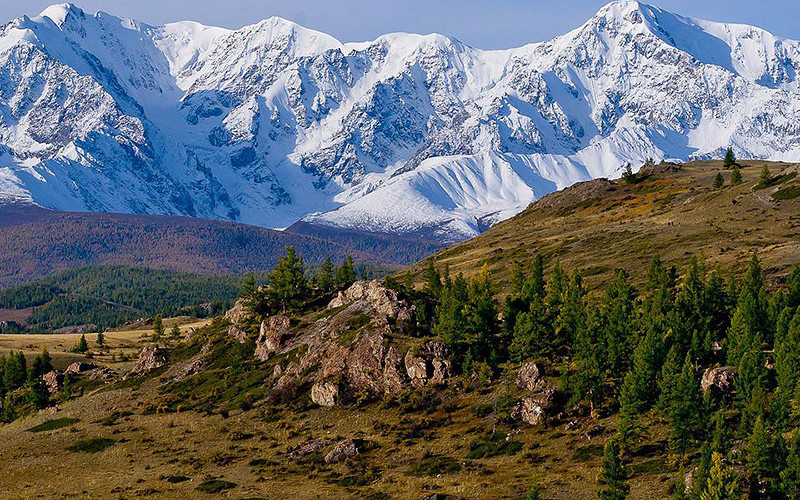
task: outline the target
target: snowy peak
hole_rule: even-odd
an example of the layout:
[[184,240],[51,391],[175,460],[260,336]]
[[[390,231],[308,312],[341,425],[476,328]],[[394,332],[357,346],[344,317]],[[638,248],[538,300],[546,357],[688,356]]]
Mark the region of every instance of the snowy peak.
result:
[[38,17],[7,24],[0,32],[0,199],[26,200],[56,209],[192,215],[233,220],[275,228],[286,227],[300,219],[329,226],[426,236],[451,241],[468,237],[521,210],[538,197],[578,181],[620,175],[623,163],[641,164],[646,158],[685,160],[715,156],[731,145],[739,157],[800,161],[800,90],[795,69],[800,67],[800,45],[754,27],[691,19],[634,0],[609,3],[579,28],[552,40],[507,50],[480,51],[444,35],[388,34],[369,42],[347,43],[276,16],[234,31],[184,21],[157,27],[103,13],[88,15],[70,3],[48,7]]

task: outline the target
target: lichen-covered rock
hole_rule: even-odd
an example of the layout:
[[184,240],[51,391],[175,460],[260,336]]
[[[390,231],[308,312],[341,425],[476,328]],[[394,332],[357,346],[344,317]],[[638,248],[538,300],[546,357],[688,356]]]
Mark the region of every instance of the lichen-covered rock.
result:
[[338,463],[353,457],[359,454],[359,451],[355,442],[351,438],[338,443],[334,447],[324,458],[325,463],[331,464],[332,463]]
[[288,451],[287,456],[290,460],[296,460],[311,454],[319,452],[327,446],[331,444],[332,441],[327,439],[315,439],[299,444]]
[[718,367],[710,368],[705,371],[701,380],[701,389],[704,395],[711,391],[712,395],[716,397],[721,397],[730,395],[734,389],[736,377],[735,369],[730,366]]
[[320,406],[327,407],[335,406],[339,398],[339,389],[336,383],[329,381],[318,382],[313,385],[311,389],[311,398],[314,403]]
[[408,351],[405,357],[404,361],[407,374],[413,386],[436,385],[440,385],[445,384],[450,375],[451,369],[451,363],[448,358],[447,348],[441,341],[428,341],[420,347],[419,352]]
[[383,385],[384,393],[388,395],[397,394],[403,390],[403,385],[405,380],[404,371],[403,360],[395,347],[391,345],[387,351],[384,359],[383,378]]
[[546,383],[542,377],[539,367],[534,363],[530,362],[523,365],[517,370],[516,377],[516,383],[518,388],[530,392],[535,392],[543,390],[545,387]]
[[167,359],[164,350],[154,345],[148,345],[143,348],[137,361],[128,376],[146,373],[161,367],[166,363]]
[[102,380],[107,381],[112,379],[117,376],[117,372],[111,368],[106,366],[102,366],[94,369],[88,372],[87,376],[89,380]]
[[98,366],[92,363],[79,361],[71,364],[65,369],[65,374],[70,375],[78,375],[84,372],[90,371],[96,369]]
[[554,407],[555,389],[549,388],[523,398],[517,406],[512,410],[512,417],[534,426],[544,423],[547,415]]
[[341,292],[329,303],[328,308],[332,309],[363,300],[379,317],[388,320],[393,320],[400,326],[408,324],[413,320],[414,308],[408,305],[405,300],[401,300],[396,291],[387,287],[378,280],[358,281],[346,290]]
[[246,343],[248,336],[247,332],[243,329],[237,324],[231,324],[227,330],[227,334],[237,340],[241,343]]
[[246,299],[239,298],[235,303],[233,307],[226,312],[224,316],[227,320],[233,324],[238,324],[244,322],[251,314],[248,308]]
[[256,342],[255,357],[262,361],[266,361],[274,352],[278,351],[281,346],[283,338],[290,329],[291,325],[290,318],[282,315],[276,315],[264,320],[261,324],[258,338]]
[[63,389],[64,374],[59,371],[54,370],[47,373],[43,376],[43,380],[51,394],[55,394],[59,392]]

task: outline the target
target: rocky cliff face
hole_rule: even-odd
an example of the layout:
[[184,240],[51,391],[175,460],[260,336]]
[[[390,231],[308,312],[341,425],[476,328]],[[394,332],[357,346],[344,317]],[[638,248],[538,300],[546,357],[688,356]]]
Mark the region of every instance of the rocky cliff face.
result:
[[277,17],[234,31],[183,22],[156,27],[102,13],[91,15],[70,4],[50,7],[37,17],[14,20],[0,29],[0,197],[31,201],[56,209],[192,215],[236,220],[272,227],[285,227],[301,218],[320,225],[429,236],[449,241],[470,236],[515,213],[542,195],[580,180],[619,175],[622,162],[641,163],[646,157],[685,159],[718,155],[730,144],[741,157],[800,160],[799,89],[795,68],[800,67],[800,44],[749,26],[721,24],[686,18],[632,0],[611,3],[578,29],[550,41],[504,51],[481,51],[440,35],[389,34],[370,42],[345,44]]

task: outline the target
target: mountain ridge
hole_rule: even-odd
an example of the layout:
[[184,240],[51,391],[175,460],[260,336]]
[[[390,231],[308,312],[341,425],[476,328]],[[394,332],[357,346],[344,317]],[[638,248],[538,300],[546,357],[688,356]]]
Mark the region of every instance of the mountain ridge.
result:
[[716,157],[731,144],[741,158],[800,161],[800,89],[794,68],[800,66],[800,44],[754,27],[691,19],[636,1],[609,3],[585,24],[555,39],[506,50],[480,50],[443,35],[387,34],[372,41],[347,43],[276,16],[234,31],[184,21],[156,27],[102,13],[91,16],[72,4],[49,7],[37,18],[24,17],[6,25],[0,33],[0,197],[61,210],[167,214],[226,219],[280,229],[301,220],[319,226],[416,236],[447,242],[463,240],[520,211],[545,194],[583,180],[618,176],[624,163],[642,164],[646,158],[681,160]]

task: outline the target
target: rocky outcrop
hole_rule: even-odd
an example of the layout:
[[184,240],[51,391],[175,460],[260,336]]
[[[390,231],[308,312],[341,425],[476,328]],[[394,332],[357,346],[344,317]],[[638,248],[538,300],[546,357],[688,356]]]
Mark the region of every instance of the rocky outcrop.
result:
[[256,342],[255,357],[262,361],[266,361],[272,354],[280,349],[284,337],[291,327],[291,321],[287,316],[277,315],[264,320],[261,324],[258,338]]
[[352,303],[361,302],[366,305],[379,317],[385,320],[391,321],[401,328],[412,323],[414,316],[414,308],[401,299],[396,291],[387,287],[377,279],[372,281],[358,281],[346,290],[339,292],[338,296],[329,303],[328,308],[332,309]]
[[334,447],[324,458],[325,463],[329,464],[342,462],[359,454],[358,448],[355,442],[351,438],[338,443]]
[[105,366],[100,366],[88,372],[87,377],[90,380],[101,380],[108,381],[115,378],[118,374],[118,372],[109,367]]
[[332,441],[327,439],[314,439],[298,445],[290,449],[287,454],[287,458],[291,460],[297,460],[304,457],[321,451],[326,447],[331,444]]
[[555,395],[556,391],[552,388],[548,388],[536,393],[522,398],[512,411],[512,417],[533,426],[539,425],[545,422],[547,416],[554,408]]
[[244,320],[251,316],[251,314],[246,304],[246,299],[239,298],[235,303],[234,306],[225,313],[224,317],[231,323],[235,325],[244,322]]
[[734,367],[728,366],[722,367],[715,367],[707,369],[704,373],[701,380],[701,389],[704,395],[710,392],[713,397],[722,397],[729,396],[734,390],[736,377],[736,373]]
[[411,381],[412,385],[419,387],[426,385],[440,385],[444,384],[451,374],[451,363],[448,358],[447,348],[441,341],[428,341],[419,348],[418,352],[415,353],[411,350],[407,352],[404,361],[407,374]]
[[146,373],[161,367],[166,363],[167,359],[164,350],[154,345],[144,346],[141,352],[138,360],[127,376],[131,376]]
[[241,343],[245,343],[248,337],[248,333],[242,328],[237,324],[231,324],[227,330],[227,334],[237,340]]
[[82,373],[96,369],[98,366],[92,363],[79,361],[81,362],[75,362],[71,364],[66,368],[65,373],[67,375],[79,375]]
[[327,407],[335,406],[337,401],[339,398],[339,389],[337,384],[333,382],[328,381],[324,382],[318,382],[313,385],[311,389],[311,398],[314,403],[320,406]]
[[545,389],[546,383],[542,377],[541,372],[537,364],[530,362],[523,365],[517,370],[516,377],[516,384],[518,388],[530,392],[537,392]]
[[55,394],[59,392],[63,389],[64,374],[59,371],[54,370],[47,373],[43,376],[43,380],[51,394]]

